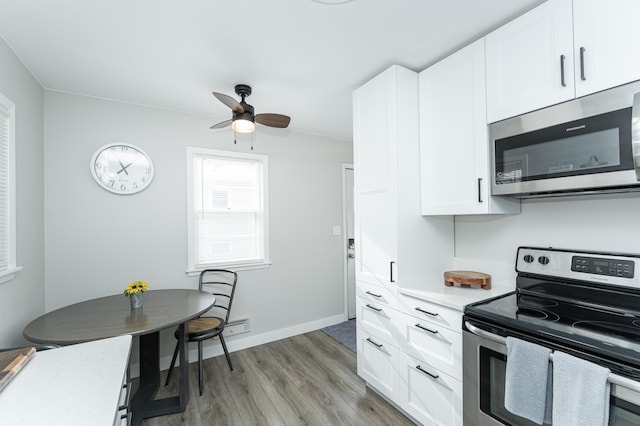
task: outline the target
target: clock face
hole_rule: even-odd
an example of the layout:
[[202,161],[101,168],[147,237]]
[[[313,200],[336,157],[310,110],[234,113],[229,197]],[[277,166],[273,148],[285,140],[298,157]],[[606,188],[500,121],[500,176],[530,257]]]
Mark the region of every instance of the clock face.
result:
[[154,176],[154,169],[153,164],[149,156],[141,149],[133,145],[125,143],[112,143],[99,148],[94,154],[91,160],[90,165],[91,173],[98,184],[105,189],[113,193],[126,195],[136,193],[146,188],[151,182]]

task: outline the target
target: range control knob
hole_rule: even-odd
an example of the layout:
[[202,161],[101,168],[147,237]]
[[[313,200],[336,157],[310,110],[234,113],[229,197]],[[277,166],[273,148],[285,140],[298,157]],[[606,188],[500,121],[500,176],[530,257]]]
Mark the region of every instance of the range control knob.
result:
[[538,262],[543,265],[547,265],[549,262],[550,261],[548,257],[546,256],[541,256],[538,258]]
[[534,257],[532,255],[528,254],[524,256],[523,260],[527,263],[532,263],[534,261]]

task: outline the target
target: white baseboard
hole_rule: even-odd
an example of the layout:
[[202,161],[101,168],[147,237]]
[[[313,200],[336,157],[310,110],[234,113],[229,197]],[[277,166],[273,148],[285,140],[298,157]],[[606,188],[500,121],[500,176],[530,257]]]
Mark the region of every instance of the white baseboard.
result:
[[[225,338],[228,349],[230,353],[279,340],[301,334],[321,329],[345,321],[345,313],[285,328],[270,331],[258,334],[253,334],[250,332],[245,335],[241,335]],[[206,359],[222,355],[223,351],[219,339],[213,339],[205,344],[203,350],[203,358]],[[171,361],[171,355],[160,358],[160,369],[164,370],[169,368]],[[190,362],[197,362],[198,357],[196,345],[189,345],[194,348],[189,350],[189,358]],[[139,373],[139,363],[131,364],[131,373],[132,377],[137,377]]]

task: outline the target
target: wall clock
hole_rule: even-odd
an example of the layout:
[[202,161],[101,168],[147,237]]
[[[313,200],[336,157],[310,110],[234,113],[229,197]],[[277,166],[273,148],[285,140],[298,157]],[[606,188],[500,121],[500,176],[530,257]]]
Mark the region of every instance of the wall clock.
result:
[[104,145],[97,150],[93,155],[90,162],[90,168],[92,176],[101,187],[113,193],[124,195],[137,193],[149,186],[154,176],[154,168],[151,159],[142,149],[131,144],[118,142]]

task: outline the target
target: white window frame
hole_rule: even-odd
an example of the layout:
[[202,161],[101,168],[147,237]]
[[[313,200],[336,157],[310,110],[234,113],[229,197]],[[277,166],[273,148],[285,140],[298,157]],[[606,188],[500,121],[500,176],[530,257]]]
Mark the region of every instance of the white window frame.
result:
[[[16,265],[16,194],[15,171],[15,104],[8,99],[7,97],[0,93],[0,110],[9,116],[9,128],[7,146],[7,154],[6,163],[0,166],[6,168],[7,176],[6,174],[7,182],[6,189],[8,192],[6,199],[7,203],[6,208],[6,219],[7,229],[0,229],[1,239],[8,245],[4,248],[7,250],[7,267],[0,269],[0,284],[14,279],[16,272],[23,268]],[[0,214],[2,213],[2,209],[0,209]]]
[[[268,186],[268,159],[267,155],[253,154],[194,147],[187,147],[187,223],[188,256],[187,275],[192,276],[198,275],[203,269],[212,268],[230,269],[235,271],[266,268],[271,265],[269,253]],[[208,157],[235,160],[248,160],[260,162],[262,171],[262,203],[263,207],[261,233],[263,240],[262,257],[256,260],[236,262],[221,262],[202,265],[197,264],[197,247],[198,239],[195,234],[196,230],[194,204],[194,186],[193,181],[194,175],[193,160],[198,157]]]

